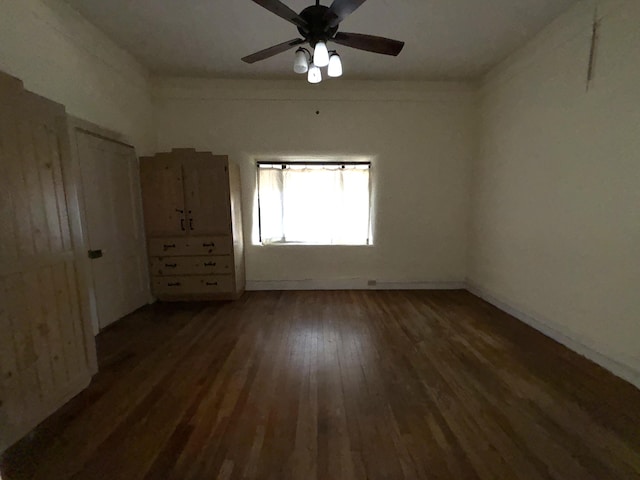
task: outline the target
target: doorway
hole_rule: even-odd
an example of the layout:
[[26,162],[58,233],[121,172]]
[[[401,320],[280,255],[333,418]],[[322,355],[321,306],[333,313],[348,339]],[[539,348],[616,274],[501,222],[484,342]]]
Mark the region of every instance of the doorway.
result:
[[94,334],[150,301],[150,293],[139,178],[138,160],[133,147],[83,129],[75,128],[84,211],[85,241],[87,246],[88,272],[92,281],[92,298]]

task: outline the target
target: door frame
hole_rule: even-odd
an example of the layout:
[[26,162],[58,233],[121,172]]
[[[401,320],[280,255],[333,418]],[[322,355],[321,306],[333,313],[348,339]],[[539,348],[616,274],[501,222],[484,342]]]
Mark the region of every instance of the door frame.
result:
[[[87,254],[89,242],[87,226],[87,217],[84,187],[81,172],[81,158],[78,141],[78,134],[89,135],[130,148],[135,151],[135,147],[130,143],[125,135],[115,132],[74,116],[68,115],[68,121],[69,137],[71,145],[71,159],[72,175],[76,179],[79,215],[80,219],[83,251],[81,258],[82,272],[87,281],[89,315],[94,337],[100,332],[94,277],[92,271],[90,260]],[[151,293],[148,266],[146,268],[147,302],[151,304],[155,301]],[[143,237],[145,237],[143,212],[141,210],[141,229]],[[144,246],[144,258],[148,258],[146,250],[146,240]],[[139,158],[136,153],[136,160],[139,170]]]

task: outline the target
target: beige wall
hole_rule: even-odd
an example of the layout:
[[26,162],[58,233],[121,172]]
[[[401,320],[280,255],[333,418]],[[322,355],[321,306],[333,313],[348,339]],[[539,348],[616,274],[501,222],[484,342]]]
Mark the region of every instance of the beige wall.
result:
[[636,0],[600,1],[601,25],[594,82],[586,92],[586,79],[594,1],[582,2],[548,28],[539,37],[488,76],[481,90],[480,154],[474,170],[471,255],[468,276],[473,288],[575,349],[640,386],[640,60],[640,3]]
[[[292,81],[271,82],[249,81],[162,80],[157,82],[155,93],[157,106],[158,146],[161,151],[176,147],[191,147],[230,155],[241,166],[245,234],[247,238],[246,260],[249,288],[291,288],[295,287],[340,288],[365,287],[368,279],[374,279],[384,286],[448,286],[464,281],[470,162],[473,151],[475,89],[463,84],[350,82],[342,80],[313,87],[301,76]],[[374,202],[375,212],[374,247],[261,246],[252,244],[256,178],[255,159],[292,155],[345,156],[370,156],[373,162]]]
[[148,74],[130,55],[122,50],[91,24],[60,0],[0,0],[0,70],[21,79],[27,89],[65,105],[70,114],[123,134],[142,152],[149,153],[155,151],[155,137]]

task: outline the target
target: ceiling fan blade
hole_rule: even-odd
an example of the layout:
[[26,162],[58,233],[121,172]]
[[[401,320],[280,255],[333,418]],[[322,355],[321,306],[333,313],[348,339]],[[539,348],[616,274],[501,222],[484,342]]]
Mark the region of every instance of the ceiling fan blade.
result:
[[327,12],[326,17],[328,23],[328,27],[332,28],[336,26],[341,22],[349,15],[363,4],[367,0],[334,0],[334,1]]
[[404,42],[377,36],[354,33],[338,32],[330,41],[346,46],[375,53],[396,56],[401,52],[404,46]]
[[308,32],[308,23],[293,10],[278,0],[253,0],[254,2],[278,16],[290,22]]
[[297,39],[293,39],[260,51],[246,57],[242,58],[242,61],[251,64],[271,57],[284,52],[298,45],[300,45],[306,42],[305,40],[298,38]]

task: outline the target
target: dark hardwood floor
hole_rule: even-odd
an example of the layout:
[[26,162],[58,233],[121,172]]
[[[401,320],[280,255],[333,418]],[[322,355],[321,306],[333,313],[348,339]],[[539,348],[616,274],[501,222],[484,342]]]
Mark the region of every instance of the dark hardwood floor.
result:
[[251,292],[234,303],[158,304],[138,311],[98,336],[100,371],[91,386],[2,457],[3,479],[263,479],[551,479],[574,480],[640,478],[640,391],[467,292]]

